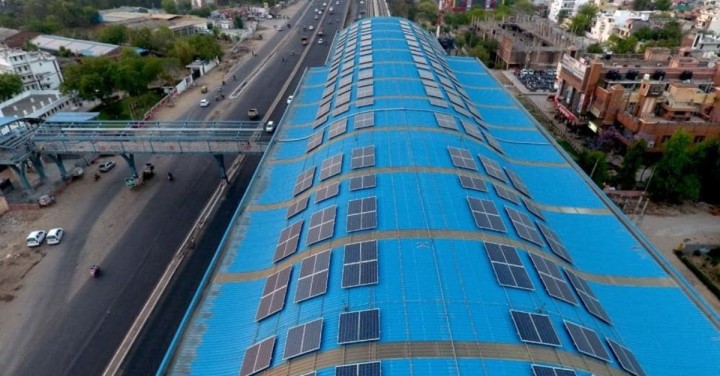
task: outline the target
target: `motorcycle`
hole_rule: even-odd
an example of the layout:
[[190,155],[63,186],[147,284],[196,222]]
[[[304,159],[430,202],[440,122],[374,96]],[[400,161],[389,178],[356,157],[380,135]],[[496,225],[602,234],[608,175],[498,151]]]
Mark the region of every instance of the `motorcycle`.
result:
[[93,265],[90,269],[90,274],[92,278],[96,278],[100,276],[100,267],[96,265]]

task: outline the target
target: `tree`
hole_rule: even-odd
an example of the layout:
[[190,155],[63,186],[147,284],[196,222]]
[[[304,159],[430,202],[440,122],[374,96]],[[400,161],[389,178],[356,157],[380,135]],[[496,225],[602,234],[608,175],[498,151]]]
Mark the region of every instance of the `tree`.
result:
[[178,12],[178,8],[176,2],[176,0],[162,0],[160,4],[162,9],[167,13],[173,14],[177,14]]
[[590,44],[587,48],[587,52],[589,53],[593,53],[597,54],[605,52],[601,44],[599,43],[592,43],[594,44]]
[[706,140],[699,144],[693,149],[691,158],[695,163],[695,168],[696,174],[699,178],[701,187],[700,190],[700,198],[704,201],[715,204],[720,203],[720,140],[715,138]]
[[616,35],[611,35],[608,40],[608,47],[611,52],[618,54],[631,54],[636,52],[638,41],[633,35],[631,35],[623,39]]
[[109,25],[100,30],[98,34],[98,39],[100,42],[119,45],[124,44],[129,40],[128,30],[125,25]]
[[565,20],[569,15],[569,11],[566,9],[561,9],[558,13],[557,17],[558,21],[558,24],[562,24],[563,20]]
[[90,57],[84,59],[79,63],[69,64],[64,67],[64,81],[61,86],[62,93],[74,93],[80,98],[88,100],[94,100],[98,99],[107,104],[107,99],[111,97],[115,84],[112,78],[116,77],[115,70],[116,66],[114,61],[106,57]]
[[679,203],[685,200],[695,201],[699,198],[700,190],[700,183],[698,178],[694,171],[694,167],[690,147],[692,141],[690,135],[686,132],[682,130],[678,130],[669,140],[664,143],[664,152],[662,157],[655,167],[652,179],[649,188],[653,196],[658,200],[673,203]]
[[591,3],[586,3],[580,7],[576,16],[571,19],[571,23],[570,28],[576,35],[581,36],[585,34],[585,32],[589,31],[592,24],[599,10],[597,6]]
[[655,0],[654,9],[660,11],[667,11],[671,8],[672,4],[672,0]]
[[637,172],[644,162],[644,156],[647,151],[647,143],[643,140],[636,142],[628,148],[626,155],[624,156],[622,166],[615,178],[615,183],[622,189],[634,189],[637,183],[636,178]]
[[608,166],[605,152],[594,150],[589,150],[581,153],[576,159],[576,161],[581,168],[585,171],[598,186],[602,186],[607,180],[609,175],[608,172]]
[[222,57],[223,53],[222,48],[216,39],[209,35],[197,34],[188,38],[189,45],[195,52],[195,58],[199,58],[205,60],[213,59],[217,57]]
[[0,73],[0,100],[4,101],[12,97],[16,94],[21,93],[23,86],[21,77],[19,75],[12,73]]
[[415,6],[416,14],[415,21],[426,21],[430,22],[434,24],[437,18],[438,7],[436,3],[428,0],[423,0]]
[[244,27],[244,23],[242,17],[238,15],[234,19],[234,24],[235,28],[239,29],[243,29]]
[[647,10],[651,10],[652,6],[652,0],[635,0],[633,3],[633,10],[640,11]]

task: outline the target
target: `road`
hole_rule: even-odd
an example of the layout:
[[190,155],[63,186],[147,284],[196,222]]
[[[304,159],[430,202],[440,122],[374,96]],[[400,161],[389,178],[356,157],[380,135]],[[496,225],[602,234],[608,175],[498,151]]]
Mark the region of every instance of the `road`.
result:
[[[87,281],[74,291],[71,287],[77,276],[77,261],[84,247],[84,237],[68,237],[65,248],[72,251],[47,278],[52,289],[38,299],[33,311],[27,313],[29,326],[22,332],[27,334],[11,353],[4,355],[13,362],[3,364],[3,375],[100,375],[200,212],[219,182],[215,161],[210,156],[172,157],[169,167],[175,174],[176,180],[155,192],[127,232],[102,261],[104,273],[100,279]],[[260,73],[244,86],[240,95],[233,99],[226,97],[231,108],[223,119],[247,119],[247,108],[256,107],[266,112],[275,99],[279,97],[278,106],[265,117],[278,121],[286,109],[285,97],[293,93],[306,66],[323,65],[329,49],[327,44],[317,44],[317,40],[305,47],[308,51],[289,84],[278,77],[288,77],[300,59],[302,26],[324,22],[325,40],[330,41],[338,26],[334,19],[332,25],[326,23],[330,15],[324,14],[320,20],[314,21],[312,9],[290,20],[292,28],[275,34],[258,53],[258,58],[230,73],[239,77],[238,81],[226,81],[225,92],[229,92],[244,81],[256,67],[265,64]],[[152,331],[141,334],[142,344],[136,348],[125,368],[130,375],[153,374],[209,260],[259,161],[258,156],[246,159],[212,223],[213,230],[202,239],[171,286],[171,293],[163,301],[159,316],[149,326]],[[112,203],[115,196],[124,189],[123,173],[106,174],[102,180],[111,182],[109,190],[98,196],[87,212],[81,214],[80,228],[91,228],[99,214]],[[186,110],[185,119],[200,120],[210,113],[199,107]],[[336,12],[335,18],[343,18],[342,13]],[[144,158],[138,158],[138,165],[144,163]],[[295,48],[296,55],[289,54]]]

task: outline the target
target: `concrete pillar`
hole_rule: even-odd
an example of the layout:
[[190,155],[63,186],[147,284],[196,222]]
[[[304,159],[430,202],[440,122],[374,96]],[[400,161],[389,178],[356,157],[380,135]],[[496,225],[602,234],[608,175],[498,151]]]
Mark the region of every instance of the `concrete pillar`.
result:
[[24,190],[31,192],[33,191],[32,187],[30,184],[25,171],[25,168],[20,165],[9,165],[9,167],[13,170],[20,180],[21,184],[22,185]]
[[58,154],[54,155],[48,155],[48,158],[52,160],[58,167],[60,174],[61,177],[63,181],[68,181],[70,178],[64,165],[62,159],[62,155]]
[[226,170],[224,164],[224,158],[222,154],[214,154],[213,156],[215,159],[218,165],[221,178],[227,181],[228,180]]
[[40,159],[40,155],[38,154],[31,154],[30,158],[29,159],[33,165],[33,166],[37,172],[42,182],[47,182],[48,178],[45,172],[43,163]]
[[136,179],[139,178],[137,171],[133,154],[120,154],[121,157],[127,162],[131,172],[131,176]]

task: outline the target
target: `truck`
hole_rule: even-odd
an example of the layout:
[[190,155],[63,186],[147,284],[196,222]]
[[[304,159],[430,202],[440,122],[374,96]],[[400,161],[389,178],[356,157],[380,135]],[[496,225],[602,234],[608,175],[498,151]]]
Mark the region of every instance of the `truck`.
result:
[[308,45],[309,41],[310,40],[306,37],[302,37],[301,40],[302,45],[304,46]]
[[252,120],[257,120],[259,117],[259,113],[257,109],[255,108],[250,108],[248,111],[248,117]]

